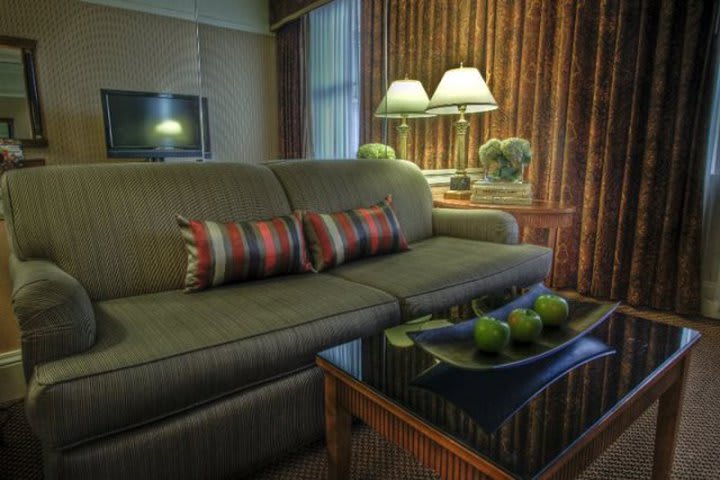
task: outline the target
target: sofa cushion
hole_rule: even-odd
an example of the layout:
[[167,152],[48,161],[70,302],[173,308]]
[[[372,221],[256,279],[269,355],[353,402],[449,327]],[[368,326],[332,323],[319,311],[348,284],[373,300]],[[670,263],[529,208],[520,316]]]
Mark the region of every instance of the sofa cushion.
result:
[[388,195],[392,195],[394,209],[408,243],[428,238],[432,235],[432,196],[429,185],[419,168],[413,163],[402,160],[374,160],[368,159],[358,160],[344,159],[342,160],[306,160],[284,161],[268,165],[280,181],[294,210],[310,210],[322,213],[338,212],[371,205]]
[[338,267],[327,273],[382,290],[400,299],[404,319],[408,320],[432,312],[440,312],[452,306],[465,303],[480,295],[513,286],[526,286],[542,281],[549,271],[553,252],[548,248],[531,245],[509,245],[440,236],[410,244],[411,250],[402,254],[365,259]]
[[347,340],[377,332],[400,321],[399,307],[396,299],[378,290],[324,274],[307,274],[274,278],[225,286],[190,295],[178,290],[95,303],[97,323],[97,344],[86,352],[37,366],[31,381],[27,404],[28,417],[36,433],[47,446],[59,447],[154,420],[262,382],[266,382],[312,363],[316,352]]
[[270,277],[282,274],[307,272],[312,270],[308,257],[303,229],[299,213],[258,221],[221,223],[211,221],[189,220],[181,216],[177,217],[188,255],[185,288],[188,292],[199,291],[209,287],[240,281]]
[[326,214],[309,211],[303,212],[304,228],[314,267],[318,272],[359,258],[388,253],[406,251],[408,246],[393,209],[391,195],[373,206]]
[[15,255],[21,260],[35,258],[49,260],[84,285],[92,301],[182,288],[184,284],[186,253],[176,222],[176,214],[189,218],[211,219],[218,222],[258,220],[292,213],[282,187],[270,170],[258,165],[221,163],[189,164],[128,163],[58,166],[14,170],[2,177],[4,212]]

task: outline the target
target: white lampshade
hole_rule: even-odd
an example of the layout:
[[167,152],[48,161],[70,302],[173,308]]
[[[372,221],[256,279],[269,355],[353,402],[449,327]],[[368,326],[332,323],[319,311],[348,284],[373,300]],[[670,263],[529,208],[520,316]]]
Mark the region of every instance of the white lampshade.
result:
[[393,81],[388,90],[385,96],[380,103],[375,113],[376,117],[394,118],[409,117],[431,117],[435,114],[425,113],[429,102],[429,98],[420,81],[416,80],[405,79]]
[[458,106],[466,106],[465,113],[473,113],[489,111],[499,108],[481,74],[475,67],[461,67],[446,71],[441,80],[429,103],[427,112],[437,114],[460,114]]

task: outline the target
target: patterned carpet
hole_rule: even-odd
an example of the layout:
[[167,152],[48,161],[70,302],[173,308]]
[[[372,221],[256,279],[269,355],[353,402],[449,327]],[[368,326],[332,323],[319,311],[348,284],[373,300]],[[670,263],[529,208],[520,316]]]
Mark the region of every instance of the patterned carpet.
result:
[[[695,328],[704,334],[693,356],[672,478],[682,480],[710,480],[720,478],[720,469],[716,458],[720,450],[720,383],[717,376],[720,359],[720,323],[696,318],[689,319],[670,314],[621,307],[622,311],[658,321]],[[581,475],[580,480],[630,480],[650,478],[654,437],[655,407],[652,407],[633,425],[596,461]],[[386,442],[365,426],[357,425],[353,431],[353,478],[365,480],[428,480],[437,478],[431,471],[419,465],[399,448]],[[33,480],[42,478],[39,445],[30,432],[22,411],[22,401],[0,406],[0,480]],[[290,455],[251,476],[247,480],[314,480],[326,478],[325,448],[322,442],[318,442]]]

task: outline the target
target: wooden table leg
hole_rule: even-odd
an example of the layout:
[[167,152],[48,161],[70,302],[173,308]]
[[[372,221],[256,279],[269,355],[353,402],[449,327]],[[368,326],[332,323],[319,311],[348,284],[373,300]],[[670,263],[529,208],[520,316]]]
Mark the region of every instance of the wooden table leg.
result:
[[553,250],[553,254],[551,262],[550,270],[546,278],[546,282],[548,286],[553,286],[554,280],[553,276],[554,272],[553,266],[556,252],[556,247],[557,235],[558,227],[549,227],[548,230],[548,247]]
[[677,434],[679,429],[684,388],[687,380],[690,356],[689,354],[678,364],[679,374],[677,379],[659,398],[657,421],[652,480],[666,480],[670,478],[675,449]]
[[338,380],[333,376],[326,373],[324,391],[326,440],[328,452],[328,480],[346,480],[350,478],[351,455],[351,415],[340,403],[338,397]]

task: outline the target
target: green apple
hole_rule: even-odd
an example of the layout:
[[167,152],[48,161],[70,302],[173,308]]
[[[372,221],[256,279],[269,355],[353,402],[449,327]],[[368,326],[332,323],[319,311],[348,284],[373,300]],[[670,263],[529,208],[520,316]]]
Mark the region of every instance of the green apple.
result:
[[512,339],[519,342],[533,342],[540,334],[543,327],[543,323],[541,318],[535,310],[519,308],[512,311],[508,317],[507,322],[509,325]]
[[537,297],[534,304],[534,309],[540,316],[544,326],[560,326],[567,320],[569,313],[569,306],[567,301],[563,298],[559,296],[551,294],[544,294]]
[[474,339],[476,344],[479,349],[486,352],[495,353],[500,351],[508,345],[510,338],[510,328],[508,324],[490,316],[483,316],[476,320],[474,326]]

